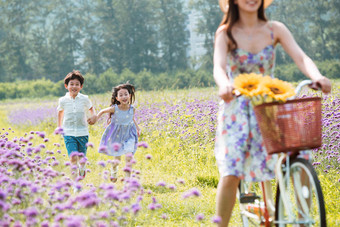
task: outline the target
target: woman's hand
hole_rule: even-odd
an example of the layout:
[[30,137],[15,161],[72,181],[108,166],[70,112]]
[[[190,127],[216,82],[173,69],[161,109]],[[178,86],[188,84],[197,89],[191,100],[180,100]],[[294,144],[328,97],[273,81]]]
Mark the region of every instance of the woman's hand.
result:
[[322,92],[326,94],[330,92],[331,90],[331,81],[326,77],[322,76],[322,77],[316,80],[315,82],[320,85]]
[[224,100],[224,101],[228,103],[229,102],[234,98],[233,92],[234,88],[232,84],[228,82],[224,86],[220,86],[219,89],[219,94],[220,98]]

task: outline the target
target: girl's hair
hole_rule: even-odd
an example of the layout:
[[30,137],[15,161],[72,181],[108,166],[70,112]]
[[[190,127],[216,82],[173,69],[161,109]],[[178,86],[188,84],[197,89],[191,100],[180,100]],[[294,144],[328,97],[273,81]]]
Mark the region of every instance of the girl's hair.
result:
[[115,105],[115,104],[119,105],[121,103],[116,99],[118,95],[118,91],[122,89],[126,89],[130,95],[130,104],[133,104],[135,100],[135,87],[127,82],[127,83],[119,85],[113,88],[113,91],[111,101],[111,106]]
[[[225,30],[229,39],[228,40],[228,45],[227,43],[228,48],[228,52],[231,52],[237,49],[237,43],[232,34],[232,28],[239,19],[239,16],[238,5],[233,2],[236,0],[219,0],[219,3],[221,10],[224,14],[224,15],[220,24],[220,26],[226,25],[224,26],[226,27],[222,29]],[[258,18],[262,20],[267,21],[264,10],[264,0],[262,0],[261,4],[258,10]]]
[[[130,95],[130,104],[133,104],[135,100],[135,87],[127,82],[128,83],[122,84],[121,84],[113,88],[113,91],[111,99],[111,105],[109,106],[112,106],[116,104],[118,105],[121,103],[116,99],[118,95],[118,91],[122,89],[126,89]],[[108,122],[111,119],[112,113],[109,116]]]

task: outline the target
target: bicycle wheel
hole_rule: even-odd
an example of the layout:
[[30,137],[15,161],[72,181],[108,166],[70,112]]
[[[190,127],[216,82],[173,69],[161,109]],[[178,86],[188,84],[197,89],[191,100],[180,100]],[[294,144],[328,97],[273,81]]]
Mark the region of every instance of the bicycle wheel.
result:
[[[280,227],[287,226],[326,226],[326,216],[322,191],[317,175],[311,164],[306,159],[297,158],[291,162],[289,170],[290,174],[289,181],[289,185],[286,185],[287,193],[284,199],[281,192],[280,194],[280,189],[277,185],[276,202],[276,210],[275,214],[276,226]],[[289,211],[284,205],[284,200],[286,200],[287,204],[291,206],[291,216],[289,216]]]

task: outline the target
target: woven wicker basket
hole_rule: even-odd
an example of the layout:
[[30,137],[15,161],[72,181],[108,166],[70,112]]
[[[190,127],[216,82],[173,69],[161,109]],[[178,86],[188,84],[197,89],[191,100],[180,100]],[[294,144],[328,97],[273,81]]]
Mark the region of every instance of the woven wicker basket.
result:
[[321,146],[322,139],[321,134],[322,134],[321,121],[321,98],[317,97],[306,98],[290,100],[285,103],[267,103],[256,106],[254,109],[256,117],[263,139],[266,149],[269,154],[292,151],[297,151],[301,150],[317,148]]

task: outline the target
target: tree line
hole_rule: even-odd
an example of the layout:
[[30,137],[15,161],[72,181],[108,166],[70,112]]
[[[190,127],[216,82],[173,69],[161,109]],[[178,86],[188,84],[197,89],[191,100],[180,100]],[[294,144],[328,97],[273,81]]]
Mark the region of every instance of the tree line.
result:
[[[190,70],[197,70],[197,65],[203,72],[211,72],[214,34],[222,16],[217,0],[104,0],[57,0],[53,1],[35,0],[26,1],[18,0],[2,0],[0,6],[0,82],[12,82],[22,80],[35,80],[44,78],[53,82],[61,81],[67,73],[75,69],[98,77],[106,72],[113,72],[119,75],[125,71],[129,71],[136,75],[146,71],[152,75],[184,73]],[[277,0],[266,11],[269,19],[279,20],[286,24],[304,51],[313,59],[319,61],[339,61],[340,45],[340,2],[336,0],[319,1],[315,0]],[[204,36],[204,46],[206,53],[195,62],[188,54],[190,33],[187,26],[189,14],[192,10],[196,10],[200,16],[197,20],[197,34]],[[290,64],[292,60],[278,47],[277,56],[277,65]]]
[[[112,88],[122,83],[129,82],[135,85],[137,91],[144,90],[154,90],[169,89],[173,90],[178,89],[184,89],[194,87],[211,87],[215,85],[211,70],[198,69],[198,70],[188,69],[171,73],[172,72],[165,72],[157,74],[146,70],[136,73],[126,69],[119,74],[110,69],[98,75],[88,73],[84,75],[85,81],[82,93],[89,95],[93,94],[104,93],[112,91]],[[63,96],[66,91],[63,80],[56,82],[44,78],[40,79],[27,81],[7,82],[0,83],[0,100],[6,99],[25,98],[36,98],[48,96]],[[296,81],[306,79],[306,78],[297,68],[294,64],[288,64],[286,65],[279,65],[276,69],[276,76],[280,79],[287,81]],[[338,72],[340,72],[340,61],[328,61],[316,62],[322,74],[326,75],[330,78],[334,79],[338,78]]]

